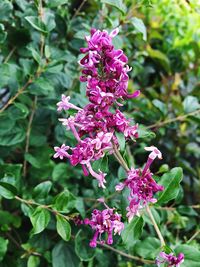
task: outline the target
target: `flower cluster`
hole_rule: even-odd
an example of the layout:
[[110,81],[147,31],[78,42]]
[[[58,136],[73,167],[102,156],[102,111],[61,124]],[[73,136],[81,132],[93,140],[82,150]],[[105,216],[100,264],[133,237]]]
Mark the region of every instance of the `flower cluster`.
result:
[[[130,138],[133,139],[138,138],[137,125],[131,125],[131,121],[124,116],[119,107],[124,99],[132,97],[137,97],[140,91],[137,91],[131,95],[127,93],[128,77],[127,73],[130,69],[126,64],[128,61],[122,50],[115,50],[111,39],[118,33],[118,29],[114,29],[109,35],[107,31],[102,31],[91,29],[91,36],[87,36],[86,40],[88,44],[88,48],[80,48],[81,52],[86,54],[83,59],[79,62],[83,68],[80,80],[87,83],[87,90],[86,94],[90,103],[83,108],[78,107],[70,102],[70,97],[63,95],[61,101],[57,103],[58,111],[73,109],[77,111],[76,115],[59,119],[67,130],[71,130],[78,143],[75,147],[69,147],[64,144],[60,147],[55,147],[55,153],[54,157],[62,159],[67,158],[73,166],[81,164],[84,175],[90,174],[97,179],[99,187],[105,188],[105,178],[106,174],[100,171],[96,173],[92,168],[92,162],[102,158],[106,152],[113,154],[113,144],[118,145],[118,143],[115,132],[123,132],[126,139]],[[111,111],[111,107],[117,107]]]
[[155,158],[158,157],[159,159],[163,158],[161,153],[156,147],[152,146],[153,147],[146,147],[145,150],[150,151],[151,151],[146,164],[143,170],[131,168],[132,169],[128,172],[128,176],[127,178],[124,182],[117,185],[116,188],[117,192],[122,190],[126,187],[130,190],[130,194],[128,198],[129,200],[129,205],[127,208],[128,213],[126,214],[130,222],[135,215],[139,215],[138,211],[150,202],[154,203],[157,201],[156,200],[153,196],[153,194],[164,189],[163,186],[157,184],[153,178],[149,168]]
[[107,205],[107,208],[101,211],[96,209],[92,211],[92,218],[90,219],[86,218],[83,223],[91,226],[91,227],[95,232],[93,237],[91,241],[90,242],[90,246],[92,247],[96,247],[97,243],[97,239],[99,239],[101,244],[105,244],[105,241],[101,240],[102,236],[102,234],[106,233],[107,235],[107,244],[111,245],[113,242],[113,238],[112,236],[114,231],[114,234],[118,234],[120,235],[122,230],[124,229],[124,225],[121,221],[121,215],[120,215],[116,212],[115,214],[114,212],[114,208],[110,209]]
[[[120,110],[124,100],[139,96],[140,91],[138,90],[131,94],[128,93],[128,73],[131,69],[127,64],[128,60],[122,50],[115,49],[111,40],[118,34],[118,28],[109,33],[104,30],[91,29],[90,36],[86,36],[87,47],[79,50],[85,55],[79,62],[82,68],[82,74],[79,81],[87,83],[86,92],[89,102],[85,107],[81,108],[70,102],[70,97],[63,95],[61,101],[57,103],[59,112],[74,109],[76,113],[72,116],[59,119],[67,130],[71,131],[78,143],[73,148],[64,144],[59,147],[54,147],[55,152],[54,157],[62,159],[67,158],[73,167],[79,164],[82,166],[83,172],[86,176],[90,174],[97,179],[99,187],[105,188],[105,176],[107,175],[100,170],[97,172],[92,169],[92,162],[104,157],[105,153],[114,153],[119,162],[124,163],[123,159],[116,149],[118,149],[119,145],[116,132],[120,132],[124,134],[125,139],[136,139],[138,136],[138,125],[132,125],[130,120],[126,118]],[[116,190],[120,191],[127,187],[130,192],[128,199],[129,201],[127,217],[130,222],[133,217],[138,214],[140,209],[144,207],[149,203],[155,203],[154,193],[164,190],[162,186],[157,184],[152,175],[150,168],[151,165],[156,158],[162,159],[161,152],[156,147],[152,146],[144,148],[150,153],[147,161],[143,169],[138,169],[125,167],[127,174],[127,178],[121,183],[116,186]],[[108,208],[103,198],[98,200],[104,203],[106,208],[102,211],[97,209],[93,210],[91,219],[87,218],[83,220],[79,218],[74,218],[75,224],[85,224],[90,226],[94,231],[94,235],[90,243],[90,247],[96,247],[98,239],[101,244],[106,243],[101,238],[105,233],[107,244],[113,244],[113,233],[120,235],[125,225],[121,221],[121,215],[116,212],[114,208]],[[177,258],[171,254],[168,255],[162,252],[156,262],[159,266],[163,263],[167,263],[169,267],[175,266],[178,267],[184,261],[184,255],[180,253]]]
[[158,267],[164,266],[163,265],[164,263],[165,267],[167,263],[167,267],[180,267],[180,266],[184,261],[184,254],[182,253],[180,253],[177,257],[172,254],[174,253],[167,254],[164,252],[160,252],[160,253],[157,259],[156,258],[156,263]]

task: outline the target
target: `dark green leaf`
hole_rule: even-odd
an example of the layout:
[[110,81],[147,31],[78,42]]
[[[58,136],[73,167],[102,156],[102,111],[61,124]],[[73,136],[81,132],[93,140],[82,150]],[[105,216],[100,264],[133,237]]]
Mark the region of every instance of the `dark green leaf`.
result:
[[58,243],[57,243],[52,252],[52,263],[53,267],[75,267],[79,266],[79,262],[78,258],[75,253],[72,247],[66,244],[66,243],[62,241]]

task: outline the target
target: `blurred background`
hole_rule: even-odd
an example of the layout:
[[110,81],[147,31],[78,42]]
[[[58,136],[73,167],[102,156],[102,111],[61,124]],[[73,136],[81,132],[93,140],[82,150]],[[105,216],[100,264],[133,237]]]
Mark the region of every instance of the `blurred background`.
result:
[[[145,146],[155,145],[163,152],[163,160],[155,163],[153,170],[158,177],[175,166],[182,166],[184,175],[181,189],[176,200],[168,205],[172,208],[155,211],[165,235],[172,244],[176,244],[180,238],[187,241],[195,232],[197,240],[191,241],[196,249],[200,249],[199,238],[200,168],[199,164],[200,156],[200,103],[200,2],[196,0],[143,0],[82,0],[47,0],[43,1],[19,0],[0,0],[0,174],[1,182],[5,182],[16,188],[20,197],[24,199],[33,200],[42,204],[52,204],[61,191],[68,192],[63,201],[67,201],[67,213],[80,213],[82,217],[86,216],[88,210],[102,194],[92,177],[83,177],[80,167],[71,167],[68,163],[53,159],[53,147],[61,144],[74,145],[75,141],[71,133],[66,131],[58,121],[63,115],[57,113],[56,106],[62,93],[71,96],[72,102],[82,107],[88,102],[85,96],[85,84],[79,82],[80,68],[77,62],[81,57],[79,49],[86,46],[84,36],[89,34],[91,27],[110,31],[118,26],[120,31],[113,41],[116,48],[123,49],[129,60],[129,64],[133,69],[129,74],[130,78],[128,87],[130,93],[137,89],[141,90],[140,98],[129,100],[123,109],[128,116],[140,125],[138,142],[129,142],[125,156],[129,163],[133,162],[137,166],[142,166],[146,159]],[[91,233],[84,239],[78,228],[72,225],[72,240],[66,244],[55,232],[55,221],[52,217],[46,230],[38,235],[31,235],[32,226],[28,217],[32,211],[31,205],[5,196],[4,191],[0,200],[0,267],[23,266],[33,267],[42,266],[64,267],[95,266],[152,266],[147,264],[132,261],[104,248],[93,250],[87,248]],[[98,164],[104,165],[105,171],[111,170],[105,195],[113,206],[117,206],[125,214],[125,205],[120,200],[120,196],[112,197],[115,191],[114,186],[123,176],[122,170],[113,158],[109,157],[93,166],[98,169]],[[135,253],[145,258],[153,259],[158,245],[155,240],[151,240],[152,246],[144,252],[141,248],[146,246],[145,239],[151,229],[146,228],[143,234],[143,243],[126,242],[124,246],[118,239],[118,249],[127,249],[131,254]],[[198,267],[198,263],[193,264],[189,266]],[[41,183],[41,189],[35,188]]]

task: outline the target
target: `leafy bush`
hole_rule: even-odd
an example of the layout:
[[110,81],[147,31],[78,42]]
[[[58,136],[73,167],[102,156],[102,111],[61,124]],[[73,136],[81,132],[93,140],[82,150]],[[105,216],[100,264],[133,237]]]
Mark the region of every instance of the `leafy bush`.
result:
[[[199,267],[200,258],[199,231],[199,191],[200,187],[199,148],[199,127],[200,119],[199,88],[200,22],[199,18],[200,6],[197,0],[185,1],[171,1],[103,0],[99,1],[39,0],[32,1],[24,0],[1,0],[0,5],[0,58],[1,62],[0,93],[0,206],[0,267],[41,266],[65,267],[88,266],[155,266],[154,262],[161,249],[170,254],[172,248],[175,254],[185,253],[185,261],[181,266]],[[135,217],[128,225],[126,217],[127,198],[128,192],[116,193],[115,186],[127,176],[113,156],[105,156],[102,160],[95,162],[95,170],[101,169],[107,173],[107,187],[103,192],[92,177],[85,177],[80,166],[73,167],[67,162],[53,159],[53,146],[65,143],[73,147],[76,143],[72,133],[66,131],[57,119],[61,117],[56,110],[56,104],[60,99],[61,94],[70,95],[73,103],[82,108],[88,103],[85,93],[87,84],[79,82],[81,69],[77,61],[81,59],[79,49],[85,46],[84,36],[89,34],[91,27],[109,30],[119,27],[120,32],[113,40],[115,47],[123,50],[128,57],[128,65],[134,68],[129,74],[128,92],[132,93],[140,88],[140,97],[129,100],[122,109],[126,116],[139,124],[139,137],[136,142],[128,141],[124,150],[124,139],[121,143],[121,151],[128,166],[143,166],[146,160],[145,147],[153,144],[161,149],[163,156],[163,161],[155,161],[152,171],[157,182],[165,186],[165,190],[156,194],[158,202],[150,207],[152,215],[166,242],[167,246],[161,248],[161,244],[148,213],[144,209],[140,217]],[[108,206],[116,208],[122,215],[125,227],[120,237],[116,236],[113,245],[99,244],[96,249],[88,247],[93,233],[87,225],[75,225],[73,221],[78,215],[82,218],[90,217],[93,208],[102,209],[102,204],[96,200],[102,197],[102,191]]]

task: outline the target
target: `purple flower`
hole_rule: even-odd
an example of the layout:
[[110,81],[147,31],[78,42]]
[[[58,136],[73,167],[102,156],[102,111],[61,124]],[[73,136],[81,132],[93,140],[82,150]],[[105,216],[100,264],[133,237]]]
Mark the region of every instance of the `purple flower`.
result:
[[55,152],[56,152],[53,157],[56,158],[60,157],[58,158],[63,159],[65,157],[69,158],[71,156],[66,152],[69,148],[69,146],[65,146],[65,144],[64,144],[60,147],[54,147]]
[[[126,187],[130,190],[130,193],[128,198],[129,202],[129,206],[127,208],[128,213],[126,214],[130,222],[135,215],[139,215],[139,210],[149,203],[149,202],[154,203],[157,201],[153,196],[156,192],[164,190],[163,186],[157,184],[153,178],[151,173],[149,170],[150,165],[149,160],[149,158],[153,161],[152,156],[153,158],[152,153],[155,153],[160,159],[161,155],[161,154],[159,150],[154,147],[150,147],[152,148],[147,148],[148,152],[153,150],[149,156],[149,157],[143,171],[139,170],[141,169],[137,169],[131,168],[131,169],[128,173],[127,179],[122,183],[119,184],[115,187],[117,191],[123,190],[125,186]],[[155,154],[154,156],[154,160],[156,158]]]
[[57,109],[58,111],[67,110],[71,108],[73,109],[80,110],[82,109],[69,102],[70,98],[70,96],[65,96],[63,93],[62,96],[61,101],[57,103],[58,108]]
[[164,252],[160,252],[159,256],[157,257],[156,262],[157,266],[160,267],[164,265],[162,264],[167,264],[168,267],[180,267],[180,266],[184,261],[184,254],[182,253],[180,253],[177,257],[172,254],[174,253],[167,254]]
[[92,213],[92,217],[91,219],[85,218],[84,223],[91,226],[91,227],[95,232],[93,237],[91,241],[90,242],[90,246],[92,247],[96,247],[97,245],[97,240],[99,239],[102,244],[106,242],[102,239],[102,234],[106,233],[107,235],[107,241],[106,239],[107,244],[111,245],[113,242],[113,233],[114,231],[114,235],[119,233],[119,236],[124,228],[124,224],[121,221],[121,215],[116,212],[117,213],[114,213],[114,209],[109,208],[106,204],[107,209],[105,209],[102,211],[95,209]]
[[118,28],[113,30],[110,34],[104,30],[102,31],[94,29],[91,30],[91,35],[86,37],[88,47],[80,49],[81,53],[87,54],[78,62],[83,68],[81,79],[80,77],[81,82],[88,81],[87,88],[87,95],[90,101],[94,103],[103,103],[103,97],[99,93],[99,91],[103,92],[106,94],[113,94],[109,96],[108,105],[112,105],[113,101],[113,98],[118,99],[118,98],[123,99],[135,97],[139,96],[139,90],[132,94],[128,94],[127,90],[129,77],[128,77],[127,73],[132,69],[127,66],[128,58],[124,54],[122,50],[115,49],[112,43],[112,39],[118,34],[119,30]]

